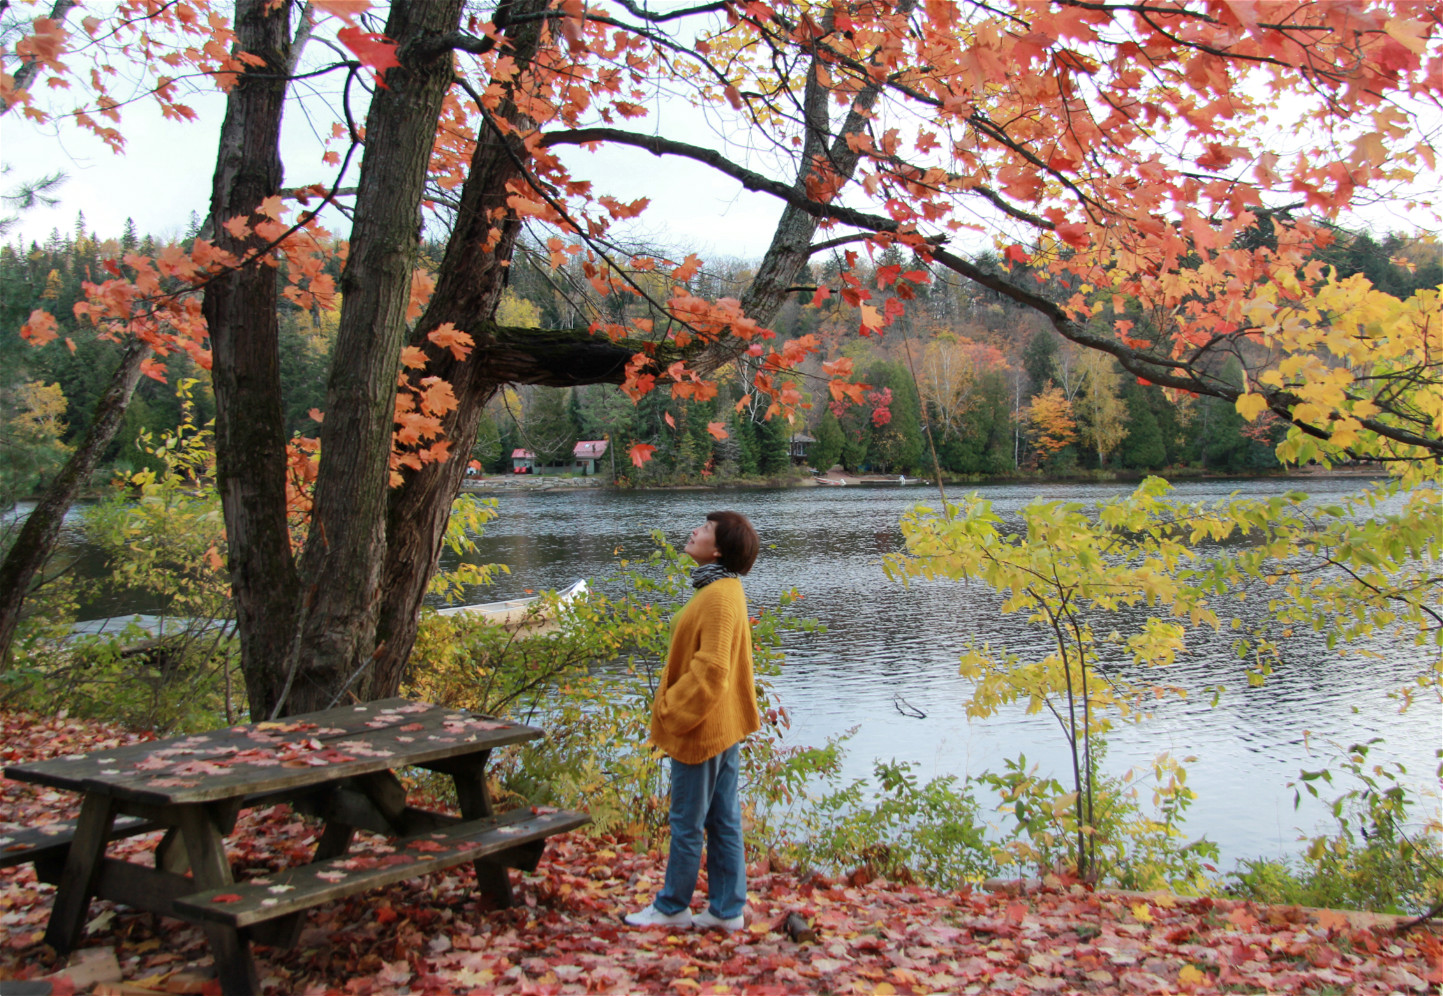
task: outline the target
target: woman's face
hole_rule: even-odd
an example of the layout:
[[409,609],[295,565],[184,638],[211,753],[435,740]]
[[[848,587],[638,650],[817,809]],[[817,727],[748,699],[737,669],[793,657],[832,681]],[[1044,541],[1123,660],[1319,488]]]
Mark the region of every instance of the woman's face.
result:
[[699,565],[704,565],[716,561],[720,555],[715,542],[715,522],[708,520],[692,531],[683,551]]

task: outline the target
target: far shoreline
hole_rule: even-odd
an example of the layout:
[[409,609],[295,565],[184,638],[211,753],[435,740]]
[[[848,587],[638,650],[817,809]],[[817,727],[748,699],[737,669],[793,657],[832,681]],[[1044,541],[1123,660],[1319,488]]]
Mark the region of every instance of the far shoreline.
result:
[[[936,479],[907,477],[899,486],[899,475],[855,474],[835,470],[821,475],[783,478],[726,480],[713,483],[686,482],[682,483],[617,484],[600,477],[572,477],[561,475],[495,475],[465,480],[461,492],[469,494],[527,491],[549,492],[582,489],[643,492],[658,491],[712,491],[759,488],[880,487],[936,488]],[[1132,470],[1107,470],[1059,475],[1008,474],[1004,475],[961,475],[943,478],[943,487],[1019,484],[1110,484],[1139,482],[1150,476],[1160,476],[1172,483],[1199,480],[1343,479],[1384,480],[1389,476],[1382,468],[1353,466],[1325,468],[1317,466],[1245,473],[1228,473],[1195,468],[1176,468],[1152,473]]]

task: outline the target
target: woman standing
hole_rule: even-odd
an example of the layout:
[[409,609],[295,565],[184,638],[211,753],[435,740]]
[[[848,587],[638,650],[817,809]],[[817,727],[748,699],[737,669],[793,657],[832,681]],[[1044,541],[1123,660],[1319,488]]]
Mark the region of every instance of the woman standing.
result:
[[[738,783],[740,741],[760,727],[754,684],[750,622],[740,576],[749,573],[759,550],[759,537],[749,521],[737,512],[710,512],[704,524],[693,530],[684,550],[698,565],[691,573],[695,594],[675,618],[666,667],[652,707],[651,740],[671,758],[670,848],[663,888],[647,908],[624,917],[633,926],[714,927],[729,931],[741,928],[746,897],[745,862]],[[689,906],[700,868],[704,836],[707,854],[709,908],[693,918]]]

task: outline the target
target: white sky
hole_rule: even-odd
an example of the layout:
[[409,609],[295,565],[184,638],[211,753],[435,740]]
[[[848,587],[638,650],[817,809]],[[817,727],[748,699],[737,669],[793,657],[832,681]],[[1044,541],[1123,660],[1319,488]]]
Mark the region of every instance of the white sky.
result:
[[[19,182],[59,170],[69,175],[54,208],[38,206],[25,213],[3,241],[43,241],[53,229],[71,233],[78,209],[84,211],[87,227],[103,238],[120,236],[127,217],[134,219],[138,232],[159,237],[183,234],[192,214],[206,215],[224,101],[222,94],[197,93],[185,101],[199,113],[197,122],[164,121],[151,101],[127,107],[120,129],[127,136],[126,151],[118,155],[93,136],[72,127],[38,126],[11,113],[0,119],[0,161],[11,168],[2,185],[7,193]],[[625,201],[649,196],[653,204],[640,221],[641,230],[707,257],[761,258],[782,207],[775,199],[743,190],[739,184],[707,168],[674,157],[660,158],[639,150],[615,148],[600,156],[571,148],[562,152],[580,176],[597,179],[597,187]],[[323,150],[299,107],[288,107],[281,147],[287,187],[333,179],[334,170],[319,161]],[[349,224],[337,215],[328,223],[336,235],[346,236]],[[704,129],[688,128],[696,134],[680,136],[703,144],[710,136]],[[317,118],[316,126],[325,129],[330,121]]]

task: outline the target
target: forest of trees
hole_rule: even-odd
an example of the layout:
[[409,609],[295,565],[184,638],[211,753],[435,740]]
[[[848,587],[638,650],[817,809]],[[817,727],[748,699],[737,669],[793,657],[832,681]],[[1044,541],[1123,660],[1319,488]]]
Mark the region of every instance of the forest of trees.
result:
[[[766,418],[767,402],[748,393],[746,375],[722,376],[717,396],[703,401],[653,391],[633,401],[609,385],[511,388],[489,403],[472,456],[486,473],[506,473],[515,448],[531,449],[542,465],[567,466],[577,440],[609,438],[620,452],[617,476],[634,484],[777,480],[791,474],[790,438],[811,435],[807,465],[821,472],[838,465],[851,472],[930,474],[929,429],[941,469],[948,475],[1066,474],[1095,469],[1142,472],[1162,470],[1245,474],[1279,467],[1274,449],[1286,426],[1270,414],[1250,423],[1221,398],[1179,396],[1127,376],[1109,356],[1068,343],[1033,312],[1002,296],[935,272],[928,284],[878,278],[879,270],[916,265],[893,248],[870,266],[870,288],[879,300],[901,293],[910,299],[906,315],[884,334],[857,338],[855,310],[831,300],[815,307],[793,294],[773,324],[780,339],[816,336],[823,348],[802,366],[803,383],[813,385],[793,422]],[[118,238],[89,231],[82,213],[71,232],[54,231],[46,241],[0,245],[0,456],[0,495],[7,503],[34,493],[61,464],[94,409],[121,350],[88,323],[61,321],[61,338],[37,350],[16,332],[35,307],[66,316],[83,297],[81,281],[100,279],[102,261],[131,252],[153,255],[167,244],[128,225]],[[287,432],[315,436],[340,308],[306,310],[282,297],[279,327]],[[167,358],[166,381],[144,378],[102,463],[102,480],[155,462],[136,442],[175,429],[183,412],[172,383],[196,377],[196,418],[207,423],[216,411],[207,373],[180,352]],[[1397,236],[1339,232],[1338,242],[1317,254],[1343,278],[1360,272],[1379,288],[1400,297],[1443,283],[1437,248]],[[583,310],[586,281],[560,282],[532,252],[521,253],[497,314],[502,324],[567,328]],[[869,389],[855,402],[829,399],[821,364],[846,357]],[[745,262],[715,264],[702,275],[719,295],[753,276]],[[624,457],[633,441],[656,446],[652,461],[636,469]],[[835,278],[837,262],[814,264],[817,284]],[[997,260],[983,256],[977,265],[996,268]]]

